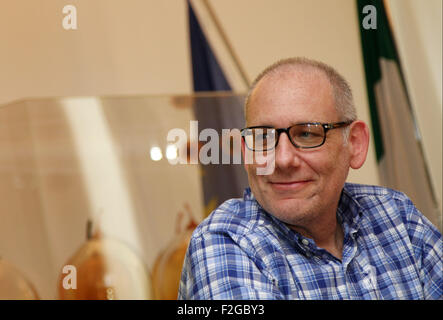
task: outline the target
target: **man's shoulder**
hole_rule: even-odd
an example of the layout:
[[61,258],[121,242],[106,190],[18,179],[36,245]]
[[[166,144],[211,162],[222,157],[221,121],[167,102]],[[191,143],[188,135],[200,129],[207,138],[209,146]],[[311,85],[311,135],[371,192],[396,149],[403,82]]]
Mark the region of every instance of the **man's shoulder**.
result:
[[344,187],[344,194],[358,202],[362,207],[369,208],[380,205],[387,202],[391,202],[400,203],[404,202],[411,203],[410,199],[403,193],[399,191],[385,187],[372,185],[368,185],[353,183],[346,183]]
[[351,183],[346,183],[343,192],[342,199],[357,209],[365,220],[384,224],[388,221],[394,221],[397,223],[407,223],[412,218],[411,214],[417,216],[417,215],[421,216],[410,199],[404,193],[386,187]]
[[432,224],[415,206],[411,199],[405,193],[385,187],[349,183],[345,183],[344,194],[348,199],[349,202],[357,203],[359,209],[364,219],[376,225],[380,224],[386,229],[391,222],[392,226],[397,228],[404,225],[408,233],[412,234],[418,230],[422,230],[424,226],[434,231],[438,230]]
[[193,237],[198,237],[210,233],[234,234],[238,236],[246,234],[258,224],[260,219],[260,215],[258,205],[255,200],[247,200],[240,198],[226,200],[205,219],[200,223],[194,232]]

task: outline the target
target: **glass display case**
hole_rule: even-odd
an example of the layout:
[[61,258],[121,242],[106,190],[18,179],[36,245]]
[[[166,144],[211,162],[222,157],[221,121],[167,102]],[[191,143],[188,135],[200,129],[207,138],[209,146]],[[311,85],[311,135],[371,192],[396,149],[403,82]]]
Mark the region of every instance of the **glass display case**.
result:
[[[239,129],[244,126],[243,107],[243,95],[220,93],[185,96],[80,97],[27,99],[0,106],[0,257],[19,270],[36,295],[26,295],[43,299],[175,299],[182,261],[192,229],[217,206],[228,198],[241,197],[247,182],[246,174],[240,162]],[[0,278],[0,291],[3,299],[8,298],[7,290]],[[10,299],[17,297],[11,292]]]

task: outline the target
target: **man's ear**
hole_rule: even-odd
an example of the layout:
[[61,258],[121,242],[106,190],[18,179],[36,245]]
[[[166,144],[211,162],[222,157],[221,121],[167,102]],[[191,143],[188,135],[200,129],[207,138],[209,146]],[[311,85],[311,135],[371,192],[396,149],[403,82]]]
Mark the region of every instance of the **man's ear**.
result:
[[366,159],[369,145],[369,130],[367,125],[361,120],[357,120],[350,125],[350,129],[348,139],[348,145],[350,152],[350,167],[354,169],[359,169],[364,163]]

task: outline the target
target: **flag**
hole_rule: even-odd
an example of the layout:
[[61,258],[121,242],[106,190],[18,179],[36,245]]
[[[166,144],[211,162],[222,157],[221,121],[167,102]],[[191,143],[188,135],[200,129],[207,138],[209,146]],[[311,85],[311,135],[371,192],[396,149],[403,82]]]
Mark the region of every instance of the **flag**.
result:
[[404,192],[410,197],[418,209],[436,225],[438,225],[438,207],[428,170],[423,151],[420,133],[409,98],[389,21],[382,0],[357,0],[364,65],[371,120],[380,180],[382,185]]
[[[189,25],[191,54],[193,77],[193,87],[195,92],[202,92],[231,91],[231,87],[226,78],[209,43],[206,38],[193,9],[192,5],[188,1]],[[239,165],[208,164],[201,167],[204,200],[205,202],[205,213],[208,214],[219,205],[227,199],[242,197],[244,188],[248,186],[247,176],[243,168]],[[225,96],[197,97],[194,101],[194,111],[198,124],[199,131],[208,128],[214,129],[219,133],[220,141],[222,129],[242,128],[244,124],[244,118],[242,105],[243,101],[238,96],[232,95]]]

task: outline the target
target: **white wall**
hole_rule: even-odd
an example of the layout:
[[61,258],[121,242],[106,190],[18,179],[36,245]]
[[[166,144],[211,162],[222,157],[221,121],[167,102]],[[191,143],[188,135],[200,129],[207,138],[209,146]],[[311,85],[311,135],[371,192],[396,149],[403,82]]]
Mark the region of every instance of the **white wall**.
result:
[[[187,45],[187,13],[184,1],[134,0],[127,1],[117,0],[13,0],[0,0],[0,104],[24,97],[127,94],[187,93],[192,89],[190,80],[189,51]],[[78,30],[66,30],[62,27],[63,7],[71,3],[77,7]]]

